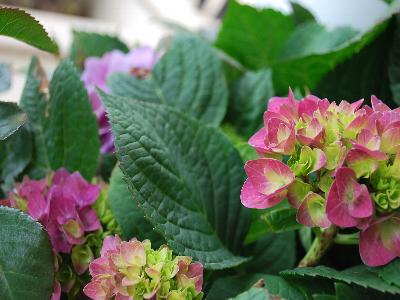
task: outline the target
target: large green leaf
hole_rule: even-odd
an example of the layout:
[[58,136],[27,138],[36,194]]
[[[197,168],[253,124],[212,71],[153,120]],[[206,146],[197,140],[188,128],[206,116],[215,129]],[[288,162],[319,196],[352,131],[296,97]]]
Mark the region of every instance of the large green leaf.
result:
[[322,79],[313,93],[322,97],[338,101],[345,99],[352,102],[364,98],[368,101],[372,93],[390,105],[389,101],[391,99],[389,87],[388,70],[392,65],[388,64],[389,52],[393,37],[393,26],[388,26],[383,33],[379,36],[370,44],[363,48],[360,52],[355,54],[350,58],[339,64]]
[[36,222],[28,216],[17,210],[0,206],[0,299],[5,300],[18,300],[22,299],[37,300],[50,299],[53,289],[54,272],[53,269],[53,256],[50,243],[47,235],[40,224]]
[[304,7],[298,3],[291,1],[290,2],[292,9],[292,16],[296,24],[301,24],[307,22],[315,21],[315,18],[311,12]]
[[272,9],[259,9],[246,5],[239,4],[238,1],[230,0],[227,11],[222,23],[222,27],[216,40],[215,45],[236,59],[249,69],[256,69],[270,66],[275,61],[281,50],[283,44],[294,28],[294,23],[292,18]]
[[42,178],[50,166],[47,153],[45,137],[46,107],[46,97],[43,90],[47,89],[48,82],[45,73],[41,66],[37,57],[32,57],[29,68],[25,85],[20,102],[21,108],[28,114],[28,124],[33,136],[32,170],[31,175],[36,178]]
[[275,95],[272,82],[272,74],[270,69],[263,69],[258,71],[247,72],[237,82],[233,83],[230,94],[231,96],[228,115],[227,116],[228,121],[234,125],[238,133],[243,135],[248,138],[256,132],[263,124],[263,119],[262,117],[267,107],[268,99]]
[[42,50],[47,51],[53,53],[57,53],[58,49],[57,45],[51,39],[48,34],[40,23],[33,17],[24,11],[16,8],[12,8],[0,7],[0,35],[8,36],[24,42]]
[[397,105],[400,105],[400,21],[398,16],[396,22],[396,29],[395,29],[391,48],[390,49],[390,58],[388,67],[388,71],[390,82],[390,87],[393,95],[393,99]]
[[153,102],[162,103],[176,107],[179,110],[207,123],[215,125],[219,125],[225,115],[227,107],[227,90],[221,63],[207,42],[193,35],[181,34],[175,38],[171,47],[156,65],[149,80],[141,80],[127,74],[118,74],[110,77],[109,85],[114,94],[139,100]]
[[382,279],[378,276],[377,272],[364,266],[359,266],[355,267],[342,271],[338,271],[334,269],[327,267],[323,266],[319,266],[314,268],[307,267],[303,268],[298,268],[281,272],[284,277],[289,279],[294,278],[298,278],[307,277],[311,278],[315,277],[331,279],[335,281],[344,282],[349,284],[353,284],[358,285],[365,288],[371,288],[377,290],[381,292],[385,292],[393,294],[400,294],[400,287],[395,286],[388,283]]
[[0,141],[0,151],[2,156],[3,156],[0,164],[1,174],[1,178],[9,185],[13,179],[17,176],[27,167],[31,160],[32,154],[32,142],[31,135],[29,131],[25,126],[21,127],[17,132],[4,141]]
[[4,140],[16,131],[20,127],[25,123],[27,117],[25,113],[20,109],[16,103],[4,102],[0,101],[0,140]]
[[356,286],[352,286],[342,283],[335,283],[336,298],[333,299],[338,300],[374,300],[378,299],[393,300],[398,299],[398,296],[391,295],[386,293],[386,294],[370,289],[367,289]]
[[273,274],[277,273],[285,269],[289,269],[294,267],[296,260],[296,247],[295,232],[286,232],[279,234],[272,234],[270,233],[260,239],[249,248],[248,254],[252,256],[252,260],[245,264],[246,270],[253,272]]
[[147,217],[158,231],[162,233],[168,243],[178,254],[193,256],[195,260],[201,261],[207,269],[221,269],[235,266],[244,262],[246,258],[235,256],[241,246],[249,224],[249,211],[242,206],[239,199],[240,188],[244,180],[244,174],[239,154],[219,130],[209,126],[205,126],[165,105],[136,101],[103,94],[102,98],[108,110],[113,132],[116,138],[117,155],[129,187]]
[[328,31],[323,27],[315,23],[305,23],[299,26],[296,30],[286,42],[282,49],[281,55],[273,67],[273,73],[274,87],[278,94],[286,93],[289,86],[293,87],[308,88],[313,90],[321,79],[339,63],[357,53],[382,33],[389,23],[385,21],[379,23],[367,32],[360,33],[355,35],[354,31],[348,28],[338,28],[332,31]]
[[116,49],[124,52],[128,52],[129,50],[128,46],[116,37],[114,36],[100,34],[91,32],[73,31],[73,40],[70,52],[70,59],[75,62],[76,66],[83,67],[84,62],[87,57],[102,57],[106,53]]
[[398,259],[394,261],[385,266],[380,269],[379,268],[378,274],[381,278],[390,284],[394,284],[400,288],[400,259]]
[[[245,291],[249,289],[257,282],[261,279],[263,279],[265,283],[265,288],[269,293],[271,295],[276,297],[276,299],[299,300],[305,299],[301,292],[294,286],[281,277],[277,276],[257,273],[232,276],[216,279],[207,295],[207,300],[214,300],[227,299]],[[282,298],[277,298],[278,296]]]
[[232,300],[271,300],[266,290],[262,288],[252,288],[240,294],[233,298],[230,299]]
[[110,207],[115,218],[122,231],[123,239],[128,240],[135,237],[141,240],[147,239],[151,240],[153,246],[156,247],[161,245],[164,241],[161,235],[155,232],[152,225],[145,217],[143,210],[138,205],[137,201],[130,192],[126,183],[123,178],[123,173],[117,166],[112,173],[110,181],[109,195]]
[[86,179],[90,179],[95,173],[97,166],[99,151],[99,143],[97,121],[88,98],[86,90],[80,79],[77,71],[70,61],[64,60],[59,65],[55,71],[50,83],[49,116],[48,125],[46,128],[46,139],[48,155],[51,167],[55,170],[61,167],[65,167],[70,171],[79,171]]

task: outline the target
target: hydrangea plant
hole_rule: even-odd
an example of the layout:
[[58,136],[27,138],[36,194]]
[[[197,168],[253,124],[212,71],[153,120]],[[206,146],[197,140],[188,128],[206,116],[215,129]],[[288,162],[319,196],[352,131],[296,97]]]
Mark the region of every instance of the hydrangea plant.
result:
[[305,226],[322,228],[327,232],[335,233],[337,228],[352,228],[360,232],[359,250],[362,261],[369,266],[378,266],[386,264],[400,255],[400,178],[399,174],[400,160],[400,109],[392,110],[375,96],[371,97],[372,107],[366,105],[362,106],[364,99],[353,103],[343,101],[338,104],[311,95],[297,101],[290,90],[288,97],[274,97],[269,100],[267,110],[264,114],[264,126],[250,138],[249,143],[260,154],[258,159],[248,161],[245,166],[247,177],[241,192],[241,202],[247,207],[260,209],[272,207],[287,198],[291,206],[297,209],[297,221]]
[[89,267],[92,278],[91,282],[85,286],[84,293],[92,299],[123,299],[127,300],[138,299],[166,299],[171,300],[202,299],[203,267],[201,263],[192,263],[192,258],[185,256],[173,256],[172,252],[167,246],[162,246],[157,250],[152,250],[150,240],[139,241],[135,238],[127,242],[123,241],[117,236],[109,236],[104,241],[101,251],[101,257],[94,260]]

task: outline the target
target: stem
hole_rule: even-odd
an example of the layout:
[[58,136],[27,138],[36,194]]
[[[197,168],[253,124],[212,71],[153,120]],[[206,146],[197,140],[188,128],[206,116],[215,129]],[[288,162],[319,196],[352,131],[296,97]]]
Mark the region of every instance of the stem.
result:
[[355,233],[349,234],[337,234],[334,240],[334,241],[336,244],[349,245],[358,245],[359,243],[359,232]]
[[299,263],[298,267],[304,267],[315,266],[323,256],[333,242],[337,232],[337,227],[333,225],[321,231],[321,234],[317,235],[314,240],[310,248],[304,257]]

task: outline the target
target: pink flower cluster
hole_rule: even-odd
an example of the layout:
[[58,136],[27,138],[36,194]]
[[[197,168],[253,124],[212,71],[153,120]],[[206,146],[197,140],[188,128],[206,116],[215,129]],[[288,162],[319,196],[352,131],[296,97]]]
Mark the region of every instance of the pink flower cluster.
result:
[[256,150],[261,158],[246,162],[245,170],[248,177],[242,189],[241,200],[246,207],[262,209],[274,206],[287,198],[291,206],[297,209],[297,221],[305,226],[325,228],[334,225],[344,228],[351,227],[360,229],[359,250],[364,263],[370,266],[384,265],[400,255],[400,109],[392,110],[375,96],[371,97],[372,108],[363,104],[363,99],[353,103],[343,101],[338,105],[311,95],[297,101],[290,90],[288,97],[274,97],[269,100],[268,108],[264,115],[264,126],[248,142]]
[[101,252],[101,257],[94,260],[89,267],[90,273],[93,278],[91,282],[85,286],[84,293],[92,299],[100,300],[113,299],[122,300],[145,299],[201,299],[203,295],[201,291],[203,280],[203,266],[199,263],[192,263],[190,257],[173,257],[171,250],[164,246],[157,250],[151,249],[150,241],[146,240],[142,242],[135,239],[130,240],[129,242],[121,241],[118,236],[109,236],[104,240]]
[[43,224],[49,235],[55,253],[70,253],[73,245],[79,245],[85,243],[85,232],[95,231],[101,226],[95,212],[91,207],[98,197],[100,191],[100,187],[89,183],[77,172],[70,174],[66,169],[59,169],[51,178],[47,178],[40,180],[32,180],[25,176],[22,182],[17,187],[15,191],[10,193],[8,201],[10,206],[18,208],[27,213],[36,220]]
[[110,90],[106,82],[108,77],[115,73],[129,73],[137,77],[142,77],[150,73],[158,58],[155,52],[151,47],[144,46],[135,49],[128,53],[124,53],[118,50],[114,50],[105,54],[102,58],[92,57],[87,58],[84,64],[84,70],[81,77],[87,89],[93,110],[97,117],[99,126],[99,133],[102,153],[110,153],[114,151],[114,140],[111,132],[111,128],[104,107],[96,90],[97,87],[108,93]]

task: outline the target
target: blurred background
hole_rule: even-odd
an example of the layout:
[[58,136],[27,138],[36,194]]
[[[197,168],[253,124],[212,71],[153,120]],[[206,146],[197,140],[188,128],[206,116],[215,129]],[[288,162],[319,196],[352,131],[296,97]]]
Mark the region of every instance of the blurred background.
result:
[[[212,38],[219,29],[219,21],[226,9],[227,1],[223,0],[170,0],[166,1],[154,0],[77,0],[73,1],[57,0],[9,0],[0,1],[0,5],[22,7],[28,11],[41,22],[60,47],[62,55],[66,55],[72,40],[72,30],[92,31],[117,35],[130,46],[137,44],[155,46],[162,37],[172,31],[173,26],[179,25],[193,31],[201,31]],[[319,22],[330,28],[341,26],[351,26],[361,31],[370,27],[381,17],[387,7],[385,1],[377,0],[296,0],[302,5],[311,11]],[[46,70],[50,72],[55,67],[57,60],[54,56],[37,50],[20,42],[4,37],[0,37],[0,63],[6,63],[12,73],[11,88],[5,92],[0,93],[1,97],[6,100],[19,99],[23,86],[25,78],[24,74],[32,54],[40,56]],[[272,7],[286,13],[290,13],[291,7],[289,0],[244,0],[240,2],[262,8],[267,7]]]

